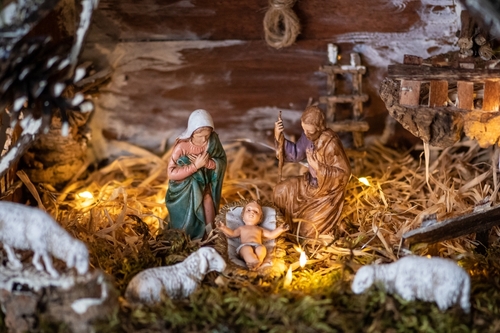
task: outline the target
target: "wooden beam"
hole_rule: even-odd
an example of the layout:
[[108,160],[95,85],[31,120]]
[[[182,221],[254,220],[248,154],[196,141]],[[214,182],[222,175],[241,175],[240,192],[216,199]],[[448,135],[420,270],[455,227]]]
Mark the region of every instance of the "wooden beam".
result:
[[421,81],[407,80],[401,80],[400,103],[401,105],[414,106],[419,105],[420,89],[421,85]]
[[482,111],[499,111],[500,97],[500,81],[486,80],[484,86],[484,93],[483,104]]
[[429,107],[441,107],[447,105],[448,95],[448,81],[442,80],[436,81],[434,80],[430,82],[429,99]]
[[473,110],[474,105],[473,104],[473,91],[474,87],[472,86],[475,85],[471,82],[462,81],[458,81],[457,84],[457,107],[461,109],[472,110]]
[[389,78],[401,80],[401,79],[425,81],[436,80],[446,80],[449,82],[463,81],[478,82],[482,82],[488,79],[493,79],[500,78],[500,70],[496,69],[471,69],[449,68],[423,66],[407,65],[396,64],[388,66],[388,76]]
[[469,234],[488,230],[494,226],[500,225],[500,205],[492,208],[457,217],[413,230],[402,235],[403,239],[411,243],[434,243],[451,239]]

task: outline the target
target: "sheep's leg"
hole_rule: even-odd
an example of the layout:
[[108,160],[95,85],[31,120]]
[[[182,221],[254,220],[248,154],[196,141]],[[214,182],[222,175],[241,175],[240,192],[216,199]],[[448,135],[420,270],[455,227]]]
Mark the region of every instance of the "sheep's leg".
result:
[[22,268],[22,264],[20,260],[17,258],[15,253],[11,247],[4,243],[3,246],[6,252],[8,257],[9,265],[14,269],[18,269]]
[[34,254],[32,261],[33,264],[38,271],[44,271],[44,268],[40,261],[40,259],[41,257],[39,252],[35,251]]
[[464,311],[464,312],[469,313],[470,313],[470,281],[468,277],[464,281],[462,285],[462,292],[460,296],[460,305]]
[[59,277],[59,273],[55,270],[52,264],[52,261],[49,254],[47,252],[43,252],[41,255],[47,271],[51,276],[55,278]]

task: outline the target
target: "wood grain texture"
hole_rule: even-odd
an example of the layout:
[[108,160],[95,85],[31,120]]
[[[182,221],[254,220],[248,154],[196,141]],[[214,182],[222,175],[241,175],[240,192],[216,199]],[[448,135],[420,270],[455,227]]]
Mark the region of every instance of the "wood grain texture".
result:
[[[319,0],[299,1],[293,8],[301,21],[302,31],[295,44],[290,47],[276,50],[267,45],[264,39],[263,20],[268,4],[268,0],[246,1],[206,1],[187,0],[171,1],[147,0],[139,2],[102,0],[95,14],[84,57],[104,68],[108,63],[114,70],[110,83],[103,91],[97,104],[100,121],[98,130],[103,132],[107,138],[126,140],[149,149],[158,150],[167,142],[167,146],[184,127],[190,112],[197,108],[204,108],[211,112],[222,141],[244,137],[256,141],[270,141],[272,129],[279,110],[283,110],[283,117],[287,134],[298,134],[300,130],[300,115],[311,98],[313,103],[327,94],[327,75],[319,69],[328,63],[327,43],[335,43],[339,49],[339,65],[350,65],[351,52],[359,53],[361,65],[366,66],[366,72],[361,78],[362,94],[368,95],[368,101],[362,102],[363,120],[369,123],[369,135],[383,132],[387,111],[378,93],[380,83],[386,75],[388,64],[402,62],[405,54],[413,54],[424,58],[454,49],[459,18],[454,0],[436,0],[431,2],[343,0],[332,2]],[[352,103],[336,104],[335,120],[343,120],[351,117]],[[334,94],[352,94],[352,80],[341,75]]]
[[486,80],[484,84],[484,88],[483,111],[499,111],[500,99],[500,82],[496,80]]
[[457,95],[458,93],[457,102],[458,103],[457,107],[463,109],[469,110],[473,110],[474,104],[473,105],[474,99],[474,84],[471,82],[462,81],[458,81],[457,84]]
[[433,80],[430,82],[429,99],[429,107],[441,107],[447,105],[448,95],[448,82],[445,80]]
[[399,104],[399,100],[400,82],[387,78],[382,83],[380,90],[380,94],[385,103],[389,113],[395,119],[407,130],[417,137],[433,146],[444,147],[448,147],[460,140],[464,124],[464,117],[465,111],[450,107],[403,106]]
[[[244,137],[262,141],[268,140],[279,110],[283,110],[283,117],[288,134],[300,134],[300,115],[307,105],[309,97],[318,102],[319,96],[326,93],[327,75],[319,71],[319,66],[327,61],[322,42],[310,41],[298,42],[297,46],[279,51],[271,50],[260,42],[237,42],[228,44],[192,41],[180,44],[176,42],[138,43],[125,43],[123,50],[115,47],[116,57],[110,60],[116,64],[115,81],[120,77],[124,80],[119,86],[112,85],[102,93],[98,105],[106,114],[105,134],[108,138],[119,139],[134,137],[139,144],[155,150],[146,141],[157,139],[156,143],[176,135],[176,131],[185,127],[190,112],[203,107],[212,114],[221,139],[228,140]],[[366,92],[374,97],[369,103],[384,113],[383,104],[374,90]],[[147,52],[152,59],[139,59],[142,52]],[[341,120],[347,116],[339,113],[337,119]],[[373,87],[368,81],[363,86]],[[168,55],[168,49],[175,50]]]
[[[107,19],[110,31],[115,26],[119,26],[120,30],[116,37],[125,40],[153,40],[157,39],[182,40],[194,40],[198,39],[213,40],[238,39],[247,40],[262,40],[264,36],[263,19],[268,7],[268,0],[249,1],[241,0],[224,1],[196,0],[167,1],[161,0],[100,0],[99,11]],[[300,20],[302,29],[299,39],[312,39],[331,38],[332,34],[348,33],[355,31],[387,32],[408,30],[420,19],[418,11],[422,5],[413,1],[403,5],[393,4],[383,0],[366,1],[362,0],[340,0],[333,2],[317,1],[298,1],[293,8]],[[358,15],[354,21],[353,17],[356,12],[368,13],[372,15]],[[393,18],[397,12],[397,19]]]
[[446,80],[449,82],[465,81],[474,82],[483,82],[488,79],[495,79],[500,77],[500,69],[474,69],[452,68],[446,68],[422,66],[404,65],[396,64],[388,67],[388,77],[396,79],[411,79],[424,81],[425,80]]
[[418,228],[403,234],[403,239],[411,243],[434,243],[451,239],[469,234],[488,230],[495,226],[500,224],[500,205],[492,208],[456,217],[430,225],[430,226]]
[[420,89],[421,85],[421,81],[405,80],[401,80],[400,103],[402,105],[415,106],[419,105]]

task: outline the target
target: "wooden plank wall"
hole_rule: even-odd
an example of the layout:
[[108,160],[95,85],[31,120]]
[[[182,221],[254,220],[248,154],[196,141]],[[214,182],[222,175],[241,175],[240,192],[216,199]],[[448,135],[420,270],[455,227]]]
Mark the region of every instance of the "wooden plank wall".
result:
[[111,66],[115,69],[112,79],[97,101],[97,115],[94,119],[94,127],[108,138],[125,140],[155,151],[163,151],[184,127],[189,113],[196,108],[206,108],[214,117],[217,130],[224,141],[243,137],[257,141],[269,141],[278,110],[282,110],[287,131],[298,133],[300,128],[299,118],[309,99],[316,101],[326,93],[326,75],[319,71],[319,66],[327,63],[327,43],[338,44],[342,62],[348,63],[350,51],[360,52],[362,65],[367,66],[367,73],[363,78],[363,89],[370,97],[364,108],[371,128],[369,134],[381,134],[386,114],[385,106],[378,96],[378,85],[385,76],[387,65],[403,61],[404,53],[425,57],[454,50],[459,22],[459,8],[454,0],[392,1],[340,0],[332,1],[316,0],[298,1],[293,8],[300,20],[302,30],[295,44],[287,48],[276,50],[267,45],[264,39],[263,21],[268,5],[268,0],[230,0],[226,1],[198,0],[165,1],[157,0],[101,0],[93,21],[83,55],[84,59],[93,60],[97,67]]

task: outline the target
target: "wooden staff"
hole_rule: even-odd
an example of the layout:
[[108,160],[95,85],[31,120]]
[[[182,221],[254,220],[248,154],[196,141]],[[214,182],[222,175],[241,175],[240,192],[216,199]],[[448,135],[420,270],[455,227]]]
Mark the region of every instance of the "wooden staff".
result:
[[[278,147],[276,151],[276,156],[278,160],[278,182],[281,182],[282,178],[282,170],[284,162],[284,134],[285,133],[281,132],[278,141]],[[278,121],[282,121],[281,113],[281,109],[279,112]]]

